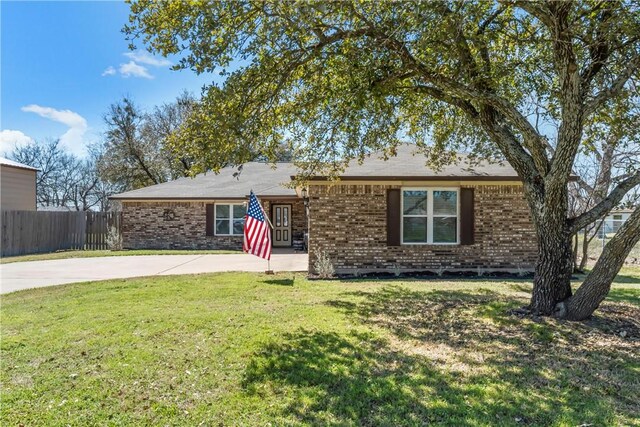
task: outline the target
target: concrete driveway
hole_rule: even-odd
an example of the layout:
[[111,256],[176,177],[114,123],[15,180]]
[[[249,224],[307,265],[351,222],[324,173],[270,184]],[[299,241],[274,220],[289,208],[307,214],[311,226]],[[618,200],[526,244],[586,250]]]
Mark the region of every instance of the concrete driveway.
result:
[[[174,255],[128,256],[85,258],[24,262],[19,262],[0,265],[0,293],[6,293],[24,289],[80,282],[143,276],[187,274],[236,271],[263,272],[267,269],[267,261],[247,254],[230,254],[218,255],[209,254],[205,255]],[[276,272],[289,271],[306,271],[308,266],[308,255],[303,253],[273,253],[271,259],[271,269]]]

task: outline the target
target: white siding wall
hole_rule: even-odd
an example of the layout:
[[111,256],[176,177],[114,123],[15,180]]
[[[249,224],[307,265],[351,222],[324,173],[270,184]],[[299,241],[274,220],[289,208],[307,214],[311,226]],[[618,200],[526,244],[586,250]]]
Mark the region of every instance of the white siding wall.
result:
[[12,167],[4,165],[0,165],[0,210],[36,210],[36,171]]
[[614,212],[606,216],[603,227],[605,233],[614,233],[618,231],[618,230],[630,216],[632,214],[629,212]]

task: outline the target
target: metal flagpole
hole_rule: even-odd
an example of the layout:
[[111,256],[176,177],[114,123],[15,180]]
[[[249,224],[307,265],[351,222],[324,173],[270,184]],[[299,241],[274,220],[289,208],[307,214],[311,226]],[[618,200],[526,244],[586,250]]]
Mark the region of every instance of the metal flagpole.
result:
[[[259,204],[262,211],[264,217],[272,230],[273,230],[273,226],[270,220],[261,204]],[[266,261],[268,261],[268,268],[266,272],[268,274],[273,274],[273,272],[270,267],[270,258]]]

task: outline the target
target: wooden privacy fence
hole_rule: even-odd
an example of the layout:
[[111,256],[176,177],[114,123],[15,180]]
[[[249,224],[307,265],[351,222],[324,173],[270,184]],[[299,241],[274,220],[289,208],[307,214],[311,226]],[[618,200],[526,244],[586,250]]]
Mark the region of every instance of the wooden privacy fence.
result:
[[111,229],[114,228],[117,234],[121,234],[121,222],[122,216],[121,212],[86,212],[86,232],[85,236],[84,249],[89,250],[109,249],[109,246],[107,242],[107,237]]
[[1,256],[8,256],[64,250],[79,250],[108,249],[107,238],[110,229],[114,226],[116,233],[120,233],[121,223],[121,212],[74,212],[28,211],[1,211],[2,222],[1,227]]

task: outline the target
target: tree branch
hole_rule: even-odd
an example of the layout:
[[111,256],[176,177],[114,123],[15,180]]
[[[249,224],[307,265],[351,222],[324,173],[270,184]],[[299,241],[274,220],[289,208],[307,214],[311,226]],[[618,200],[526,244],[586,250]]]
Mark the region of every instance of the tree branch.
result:
[[569,222],[569,227],[572,233],[576,232],[604,216],[620,202],[628,191],[640,184],[640,172],[635,173],[635,174],[619,183],[613,191],[605,198],[590,210],[574,218],[568,220]]
[[[376,29],[372,29],[367,35],[376,39],[382,44],[386,45],[398,55],[407,68],[415,70],[419,73],[418,77],[430,86],[436,87],[441,91],[449,96],[488,105],[500,112],[508,120],[523,134],[525,140],[542,142],[540,136],[528,120],[507,100],[495,94],[474,89],[453,79],[447,77],[433,71],[415,58],[404,43]],[[537,166],[531,154],[527,153],[516,138],[509,138],[510,144],[517,144],[519,147],[505,147],[506,151],[519,157],[516,162],[524,169],[518,171],[524,176],[538,176],[544,173]],[[529,150],[540,155],[541,149]]]
[[501,14],[506,10],[508,6],[503,5],[496,9],[486,20],[479,24],[478,29],[476,33],[476,35],[480,35],[484,33],[487,27]]
[[[606,23],[612,16],[612,10],[607,8],[608,9],[603,10],[598,19],[600,25],[596,30],[596,35],[594,40],[587,45],[591,60],[590,64],[584,69],[581,75],[584,93],[586,93],[589,86],[594,77],[599,73],[606,63],[611,53],[611,47],[606,43],[606,38],[602,30],[601,26],[606,24]],[[601,9],[603,3],[600,3],[592,10]]]
[[[548,27],[551,27],[553,24],[553,19],[551,14],[549,10],[544,6],[547,6],[539,2],[533,2],[529,0],[525,0],[521,1],[516,1],[515,5],[540,20],[544,24]],[[509,1],[501,0],[502,3],[508,4],[512,3]]]
[[[545,141],[530,122],[508,101],[504,98],[497,96],[486,77],[480,70],[469,45],[470,40],[465,36],[463,21],[460,15],[443,4],[440,9],[443,16],[451,19],[452,23],[450,28],[455,40],[459,59],[471,82],[471,86],[483,96],[492,98],[484,100],[502,113],[523,134],[523,144],[530,154],[539,173],[544,176],[549,170],[549,160],[546,154]],[[485,66],[486,75],[490,75],[490,63],[488,47],[482,35],[487,26],[507,8],[505,6],[501,6],[481,24],[476,34],[477,43],[481,58]]]
[[595,112],[601,105],[621,92],[625,85],[633,75],[640,67],[640,54],[632,58],[627,64],[627,65],[619,75],[608,88],[604,89],[595,96],[592,100],[588,102],[585,108],[585,117],[587,117]]
[[465,112],[469,117],[471,119],[475,121],[479,120],[479,114],[472,104],[466,100],[448,95],[442,91],[437,88],[429,86],[422,85],[418,85],[413,87],[413,88],[437,99],[459,108]]
[[590,316],[609,293],[612,282],[622,266],[627,256],[640,239],[640,208],[636,208],[614,236],[607,244],[595,265],[575,294],[560,304],[563,306],[566,320],[583,320]]

